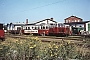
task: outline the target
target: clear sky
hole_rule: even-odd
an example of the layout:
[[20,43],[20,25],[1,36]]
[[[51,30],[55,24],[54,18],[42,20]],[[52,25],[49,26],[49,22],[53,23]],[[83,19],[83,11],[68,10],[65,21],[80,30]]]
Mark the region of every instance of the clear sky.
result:
[[64,22],[64,19],[72,15],[74,15],[81,18],[85,21],[90,20],[90,0],[0,0],[0,23],[4,23],[6,24],[12,22],[25,22],[27,18],[28,20],[29,18],[29,22],[34,22],[39,21],[44,19],[53,17],[55,21],[60,22]]

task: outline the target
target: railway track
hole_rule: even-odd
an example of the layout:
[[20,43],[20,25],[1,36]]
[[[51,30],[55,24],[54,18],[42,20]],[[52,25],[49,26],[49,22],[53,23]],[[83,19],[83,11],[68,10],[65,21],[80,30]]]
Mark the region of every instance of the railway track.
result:
[[[63,39],[67,40],[65,39],[74,40],[83,40],[81,39],[86,38],[90,36],[90,35],[73,35],[66,37],[62,37],[50,36],[36,36],[34,37],[45,38],[58,39]],[[26,37],[30,35],[23,35],[15,34],[17,35],[13,34],[5,34],[6,37],[10,37],[17,38],[23,38],[21,39],[28,38]]]
[[15,38],[26,39],[30,37],[37,37],[41,39],[42,41],[46,41],[57,40],[71,40],[82,41],[84,39],[80,36],[74,36],[62,37],[50,36],[35,36],[23,35],[16,35],[10,34],[12,35],[5,35],[7,39],[7,37]]
[[[33,36],[34,37],[43,38],[47,38],[54,39],[58,39],[71,40],[82,40],[82,37],[80,36],[72,36],[66,37],[62,37],[50,36]],[[18,38],[25,39],[29,37],[32,37],[32,36],[22,35],[6,35],[6,37]]]

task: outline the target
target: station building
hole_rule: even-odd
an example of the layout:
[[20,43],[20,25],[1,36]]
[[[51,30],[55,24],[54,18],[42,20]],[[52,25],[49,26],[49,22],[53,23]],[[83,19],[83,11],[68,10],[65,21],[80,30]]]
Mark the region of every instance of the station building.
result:
[[89,23],[90,21],[83,21],[83,19],[75,16],[71,16],[63,20],[66,22],[64,24],[71,26],[70,27],[71,34],[81,34],[81,31],[89,31],[90,29],[89,27]]

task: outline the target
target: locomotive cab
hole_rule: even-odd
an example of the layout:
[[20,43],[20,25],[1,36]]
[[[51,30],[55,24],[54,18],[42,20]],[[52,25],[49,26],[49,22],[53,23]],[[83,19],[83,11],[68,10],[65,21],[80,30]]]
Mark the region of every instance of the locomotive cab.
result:
[[2,41],[5,40],[4,34],[3,25],[4,24],[0,24],[0,38]]
[[50,35],[59,36],[64,36],[69,35],[69,27],[67,27],[62,23],[57,23],[52,25],[51,25],[49,29],[49,33]]

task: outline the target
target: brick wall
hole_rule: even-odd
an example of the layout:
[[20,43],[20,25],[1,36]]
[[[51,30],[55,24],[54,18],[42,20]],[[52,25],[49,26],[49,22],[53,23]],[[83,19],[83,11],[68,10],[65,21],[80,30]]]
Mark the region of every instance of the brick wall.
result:
[[75,16],[71,16],[69,17],[63,20],[65,20],[65,23],[77,22],[82,22],[82,19]]

